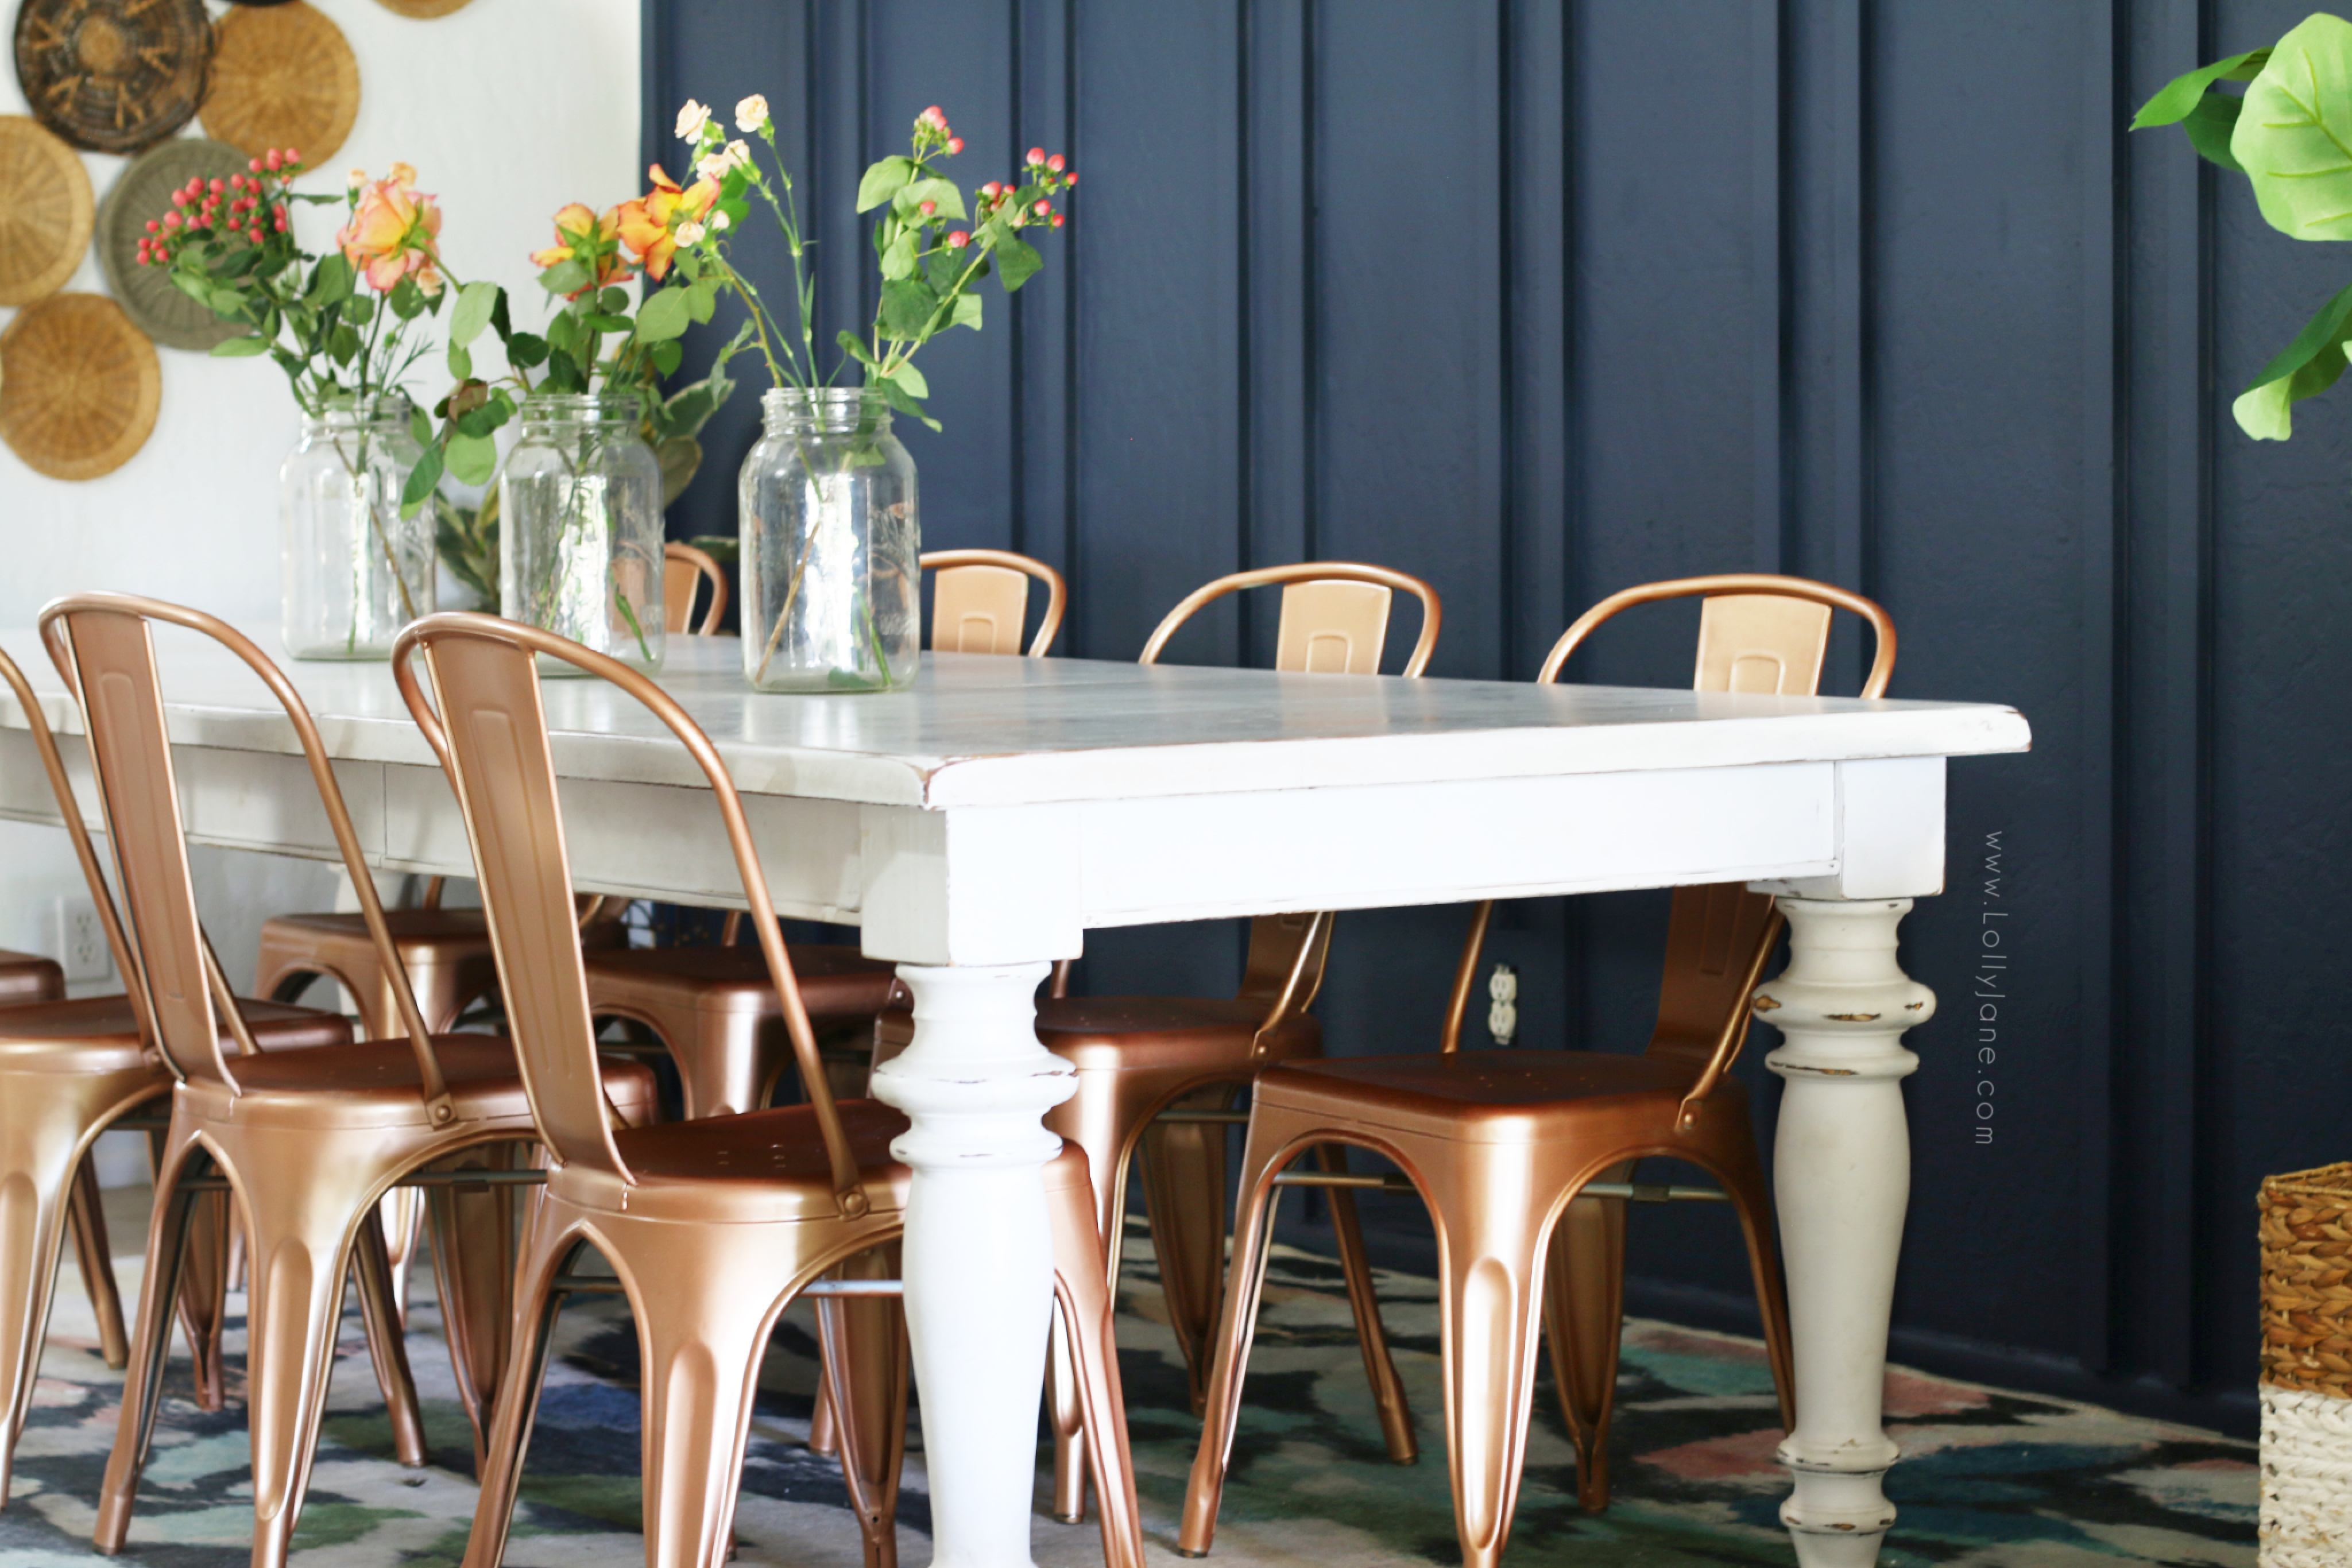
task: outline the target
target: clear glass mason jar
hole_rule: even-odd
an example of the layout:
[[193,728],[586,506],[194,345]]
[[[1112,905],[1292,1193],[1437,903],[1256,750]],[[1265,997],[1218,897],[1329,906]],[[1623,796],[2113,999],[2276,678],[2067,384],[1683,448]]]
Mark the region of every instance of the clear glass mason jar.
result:
[[400,497],[423,452],[410,430],[410,403],[395,394],[360,402],[346,397],[318,416],[304,416],[299,443],[280,468],[280,509],[282,543],[281,638],[288,653],[302,660],[387,660],[394,637],[410,621],[434,611],[438,584],[431,507],[404,520],[400,515]]
[[[656,457],[640,433],[638,398],[633,394],[533,396],[521,406],[520,437],[505,462],[499,481],[501,615],[551,631],[649,673],[659,669],[664,655],[662,479]],[[581,674],[570,664],[541,658],[542,674]]]
[[880,393],[864,389],[772,389],[762,398],[763,434],[741,466],[739,490],[745,674],[758,691],[804,693],[887,691],[910,685],[919,664],[919,538],[915,465],[891,430],[891,414]]

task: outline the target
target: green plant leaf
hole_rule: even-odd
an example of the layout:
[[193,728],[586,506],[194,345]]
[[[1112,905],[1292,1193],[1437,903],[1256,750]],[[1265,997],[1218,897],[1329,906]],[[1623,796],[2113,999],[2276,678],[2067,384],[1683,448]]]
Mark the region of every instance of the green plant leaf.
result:
[[836,342],[844,350],[861,364],[869,368],[875,368],[876,362],[871,352],[864,342],[854,333],[845,329],[837,332]]
[[691,323],[687,289],[680,287],[665,287],[648,298],[639,308],[635,329],[635,340],[641,343],[653,343],[679,337]]
[[2321,12],[2311,16],[2281,38],[2247,92],[2231,140],[2231,153],[2247,174],[2264,219],[2292,237],[2309,240],[2352,239],[2352,23]]
[[226,340],[213,345],[209,351],[212,357],[225,358],[255,357],[268,352],[270,346],[266,340],[256,337],[238,337]]
[[2244,102],[2241,97],[2220,93],[2208,93],[2180,124],[2197,152],[2209,162],[2234,172],[2243,172],[2231,149],[2231,141]]
[[915,339],[922,333],[938,307],[937,298],[929,285],[919,278],[909,277],[885,283],[877,319],[884,337],[894,339]]
[[625,316],[629,308],[630,298],[627,289],[615,286],[604,287],[593,303],[602,313],[613,316]]
[[420,445],[430,445],[434,440],[432,423],[425,410],[413,406],[410,418],[410,431],[413,437]]
[[518,370],[529,370],[545,362],[549,352],[549,344],[544,338],[530,333],[514,333],[506,340],[507,357],[510,366]]
[[502,342],[511,339],[512,331],[508,295],[502,286],[497,288],[489,323]]
[[677,373],[682,363],[685,347],[680,340],[675,339],[657,344],[650,356],[656,372],[663,378]]
[[[958,188],[949,180],[935,177],[913,181],[903,187],[892,197],[893,213],[906,222],[968,222],[968,214]],[[935,203],[935,212],[926,219],[918,210],[924,200]]]
[[882,253],[880,264],[883,277],[887,282],[909,278],[916,273],[919,250],[918,231],[908,227],[892,239]]
[[968,289],[957,296],[950,311],[950,325],[967,327],[975,330],[981,329],[982,323],[982,298]]
[[310,281],[304,296],[306,303],[321,308],[338,302],[351,296],[354,276],[352,267],[340,251],[333,251],[321,259],[312,272]]
[[452,348],[469,344],[488,326],[502,291],[497,284],[482,279],[464,286],[450,320],[448,338]]
[[2272,57],[2269,47],[2233,56],[2179,76],[2153,96],[2137,113],[2129,129],[2136,130],[2177,123],[2195,111],[2211,86],[2221,80],[2252,80]]
[[1017,236],[1008,234],[996,250],[995,255],[1004,289],[1008,294],[1016,290],[1042,267],[1042,258],[1037,251]]
[[575,256],[558,263],[541,273],[540,284],[550,295],[570,295],[588,286],[592,277],[585,262]]
[[2291,405],[2331,388],[2346,370],[2345,339],[2352,333],[2352,286],[2347,286],[2328,301],[2285,350],[2266,365],[2231,406],[2241,428],[2253,439],[2286,440],[2292,435]]
[[918,368],[908,360],[898,364],[891,372],[890,381],[905,390],[914,399],[926,399],[929,395],[927,382]]
[[906,156],[893,155],[883,159],[870,166],[863,175],[858,191],[856,211],[862,214],[892,200],[913,178],[916,165]]
[[451,373],[462,380],[471,378],[473,371],[470,351],[454,339],[446,347],[446,360]]
[[708,323],[713,319],[719,287],[719,278],[709,277],[697,281],[688,291],[687,306],[692,318],[697,323]]
[[[921,406],[895,377],[879,384],[887,402],[896,410],[916,418],[934,431],[941,430],[940,423],[928,415]],[[852,465],[865,465],[854,455]],[[877,452],[872,459],[878,464],[880,457]]]
[[691,482],[701,464],[703,454],[700,444],[690,435],[676,435],[664,440],[655,451],[663,479],[663,504],[665,507],[675,502]]
[[444,471],[444,455],[439,445],[428,445],[410,476],[402,493],[401,512],[402,517],[413,516],[436,489]]
[[447,444],[446,467],[449,474],[465,485],[482,485],[489,479],[496,467],[498,451],[491,438],[460,433],[452,435]]

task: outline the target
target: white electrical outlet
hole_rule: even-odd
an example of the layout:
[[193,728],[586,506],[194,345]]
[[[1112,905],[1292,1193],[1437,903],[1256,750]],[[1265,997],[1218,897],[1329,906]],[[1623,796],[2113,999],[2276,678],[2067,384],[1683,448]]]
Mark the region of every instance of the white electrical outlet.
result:
[[95,904],[87,896],[64,895],[55,902],[55,952],[68,982],[105,981],[111,973],[111,956]]
[[1489,1033],[1498,1045],[1510,1045],[1516,1033],[1517,1019],[1517,977],[1515,969],[1509,965],[1498,962],[1495,965],[1487,987],[1490,1003],[1487,1023]]

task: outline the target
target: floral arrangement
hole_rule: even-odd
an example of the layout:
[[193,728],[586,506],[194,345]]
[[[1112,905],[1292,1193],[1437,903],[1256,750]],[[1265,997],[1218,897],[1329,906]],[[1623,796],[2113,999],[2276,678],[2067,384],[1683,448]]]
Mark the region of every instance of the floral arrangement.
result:
[[[2179,124],[2201,157],[2248,180],[2263,219],[2290,237],[2317,241],[2352,241],[2352,162],[2344,153],[2352,143],[2352,22],[2320,12],[2308,17],[2271,46],[2224,58],[2175,78],[2138,110],[2131,129]],[[2326,392],[2343,376],[2352,350],[2352,285],[2323,305],[2296,338],[2259,371],[2231,408],[2241,429],[2255,439],[2289,439],[2294,403]],[[2242,96],[2219,90],[2223,82],[2246,82]]]

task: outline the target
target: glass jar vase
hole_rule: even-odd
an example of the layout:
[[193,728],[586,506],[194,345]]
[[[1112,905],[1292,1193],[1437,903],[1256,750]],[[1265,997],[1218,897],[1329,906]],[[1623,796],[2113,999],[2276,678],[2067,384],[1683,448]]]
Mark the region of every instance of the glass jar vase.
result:
[[880,392],[868,389],[783,389],[770,391],[762,400],[763,434],[746,457],[739,483],[743,654],[746,679],[758,691],[803,693],[887,691],[909,685],[919,664],[919,538],[915,465],[891,430],[891,413]]
[[[533,396],[522,405],[519,440],[505,460],[499,483],[500,614],[551,631],[648,673],[658,670],[664,654],[662,478],[656,457],[640,433],[638,399],[633,393]],[[561,660],[540,659],[543,675],[571,675],[583,673]]]
[[433,517],[429,506],[406,519],[400,516],[401,495],[423,452],[410,428],[410,405],[404,398],[388,395],[362,402],[347,397],[302,421],[299,441],[280,468],[280,511],[282,547],[281,638],[289,654],[301,660],[387,660],[395,636],[409,622],[434,610],[437,589]]

